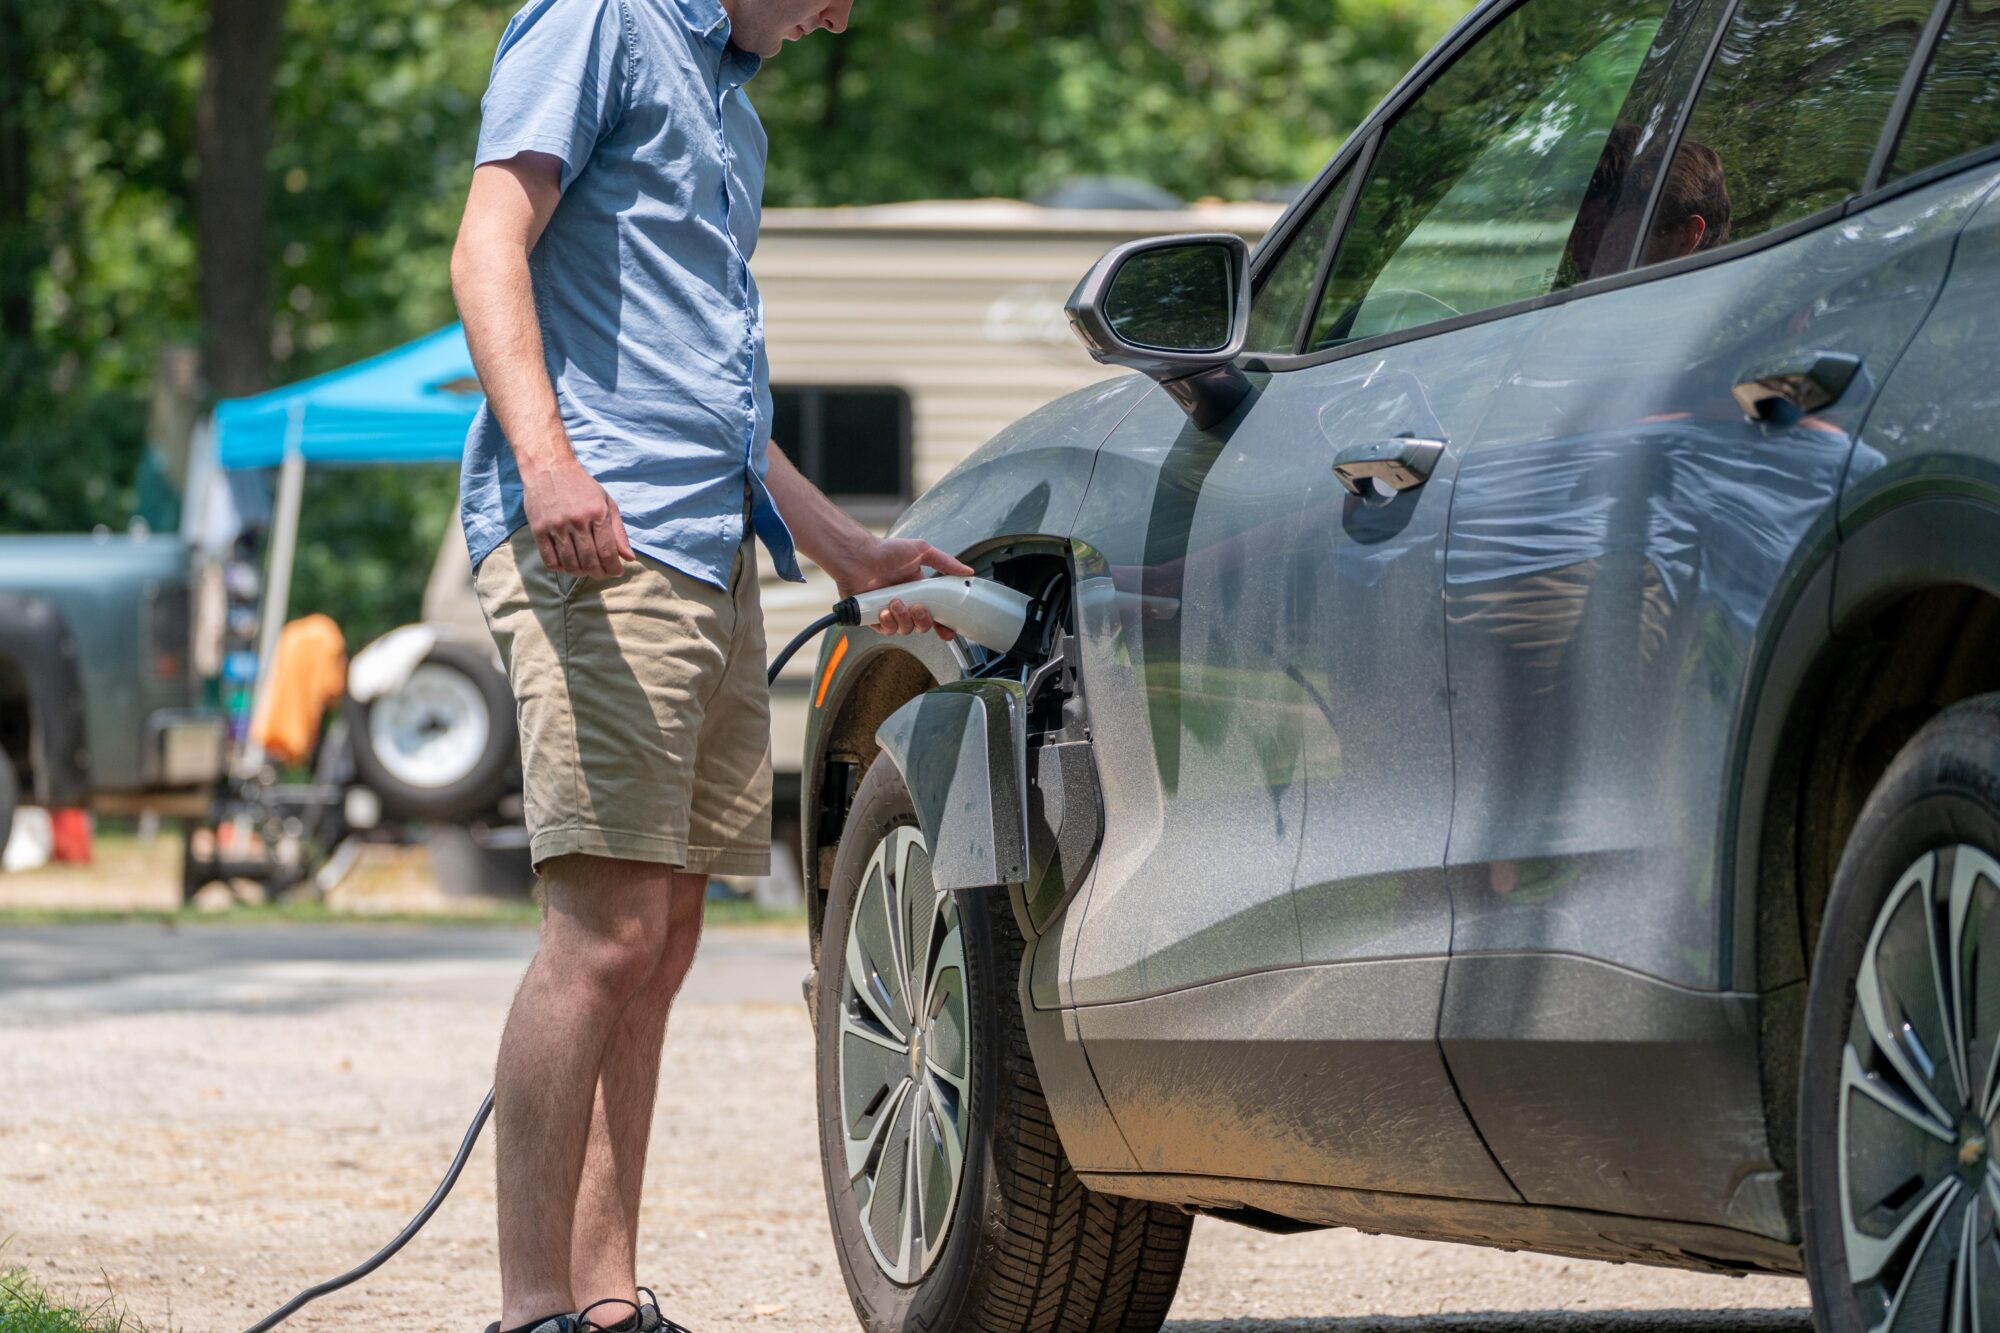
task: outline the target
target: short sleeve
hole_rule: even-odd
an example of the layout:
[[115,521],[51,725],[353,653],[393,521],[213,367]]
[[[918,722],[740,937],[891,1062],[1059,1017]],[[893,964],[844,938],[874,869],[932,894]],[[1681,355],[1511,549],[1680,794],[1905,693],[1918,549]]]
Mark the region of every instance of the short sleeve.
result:
[[630,36],[621,0],[532,0],[511,20],[499,44],[483,104],[476,165],[504,161],[529,150],[554,155],[564,163],[560,185],[565,191],[587,163],[597,143],[616,126],[625,109],[630,81]]

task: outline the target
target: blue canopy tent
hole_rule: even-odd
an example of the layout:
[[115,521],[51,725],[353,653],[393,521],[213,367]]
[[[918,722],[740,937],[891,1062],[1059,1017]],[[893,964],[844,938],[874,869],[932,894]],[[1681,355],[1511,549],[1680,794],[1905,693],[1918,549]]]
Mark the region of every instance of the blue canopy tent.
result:
[[[260,720],[268,702],[268,668],[287,614],[306,463],[354,465],[456,461],[460,456],[470,423],[483,400],[461,325],[454,325],[403,346],[336,371],[256,396],[220,402],[214,416],[214,448],[221,469],[280,468],[270,539],[251,716]],[[253,740],[242,760],[242,772],[254,772],[264,758]]]
[[221,467],[232,470],[280,466],[293,448],[308,463],[359,464],[450,461],[459,458],[468,427],[482,400],[461,325],[454,325],[396,349],[333,372],[252,397],[221,402],[215,411],[216,444]]

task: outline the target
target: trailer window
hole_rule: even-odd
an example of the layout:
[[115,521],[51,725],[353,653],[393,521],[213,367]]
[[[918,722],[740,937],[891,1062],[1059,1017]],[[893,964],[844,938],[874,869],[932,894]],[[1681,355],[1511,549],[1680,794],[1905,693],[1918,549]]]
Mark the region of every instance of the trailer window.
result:
[[887,502],[899,505],[910,498],[911,454],[911,412],[908,394],[900,388],[883,386],[807,386],[773,385],[773,439],[811,482],[832,498],[846,503]]

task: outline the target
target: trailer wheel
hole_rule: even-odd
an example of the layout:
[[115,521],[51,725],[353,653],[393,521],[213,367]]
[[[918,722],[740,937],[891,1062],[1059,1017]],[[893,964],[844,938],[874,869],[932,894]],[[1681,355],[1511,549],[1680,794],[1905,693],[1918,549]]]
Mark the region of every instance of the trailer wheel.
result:
[[364,703],[350,699],[351,735],[357,777],[379,795],[385,813],[395,818],[446,821],[462,820],[489,811],[501,795],[516,744],[513,698],[505,677],[485,655],[463,643],[439,642],[398,688]]

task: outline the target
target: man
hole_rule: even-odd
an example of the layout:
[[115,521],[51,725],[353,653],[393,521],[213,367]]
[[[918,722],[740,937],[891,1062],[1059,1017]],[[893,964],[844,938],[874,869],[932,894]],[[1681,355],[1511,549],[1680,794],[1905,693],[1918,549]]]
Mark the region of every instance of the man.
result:
[[[757,235],[766,138],[741,86],[786,41],[845,26],[852,0],[531,0],[504,32],[484,102],[477,164],[452,265],[453,284],[487,402],[467,439],[461,506],[478,592],[506,660],[518,707],[526,816],[544,893],[541,938],[501,1037],[495,1109],[502,1312],[488,1333],[675,1329],[634,1284],[642,1173],[668,1009],[694,955],[708,873],[759,874],[768,870],[771,780],[754,528],[782,575],[799,579],[793,544],[830,573],[843,595],[965,565],[920,541],[876,539],[832,506],[767,441],[771,412],[760,300],[746,264]],[[895,605],[881,619],[892,633],[932,631],[929,612]]]

